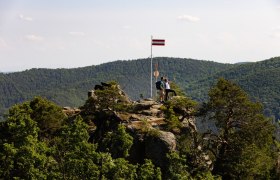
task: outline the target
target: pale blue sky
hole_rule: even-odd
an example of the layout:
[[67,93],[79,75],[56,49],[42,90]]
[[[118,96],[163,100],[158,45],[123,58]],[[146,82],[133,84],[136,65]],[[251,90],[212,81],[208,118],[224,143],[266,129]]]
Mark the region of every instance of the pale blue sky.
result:
[[163,56],[200,59],[228,63],[233,63],[243,61],[257,61],[280,55],[280,0],[274,0],[164,0],[78,0],[0,0],[0,72],[19,71],[32,68],[68,68],[89,66],[117,60],[130,60],[149,57],[151,34],[155,38],[161,38],[166,40],[166,47],[153,47],[153,56]]

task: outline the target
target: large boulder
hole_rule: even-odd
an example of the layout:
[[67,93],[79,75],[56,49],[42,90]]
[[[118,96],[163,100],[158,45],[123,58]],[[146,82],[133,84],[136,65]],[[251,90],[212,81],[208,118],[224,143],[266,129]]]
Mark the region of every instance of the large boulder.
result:
[[176,150],[176,138],[174,134],[170,132],[162,131],[158,131],[158,132],[146,137],[144,141],[145,143],[145,154],[146,158],[148,158],[152,160],[154,164],[160,167],[165,168],[165,165],[167,165],[167,161],[166,154]]
[[167,157],[166,155],[176,149],[176,139],[174,134],[170,132],[162,131],[152,128],[150,128],[148,132],[142,133],[133,132],[132,134],[134,138],[133,146],[131,147],[129,160],[134,163],[142,163],[144,159],[151,159],[153,163],[157,166],[161,167],[162,169],[166,169],[167,167],[168,162]]

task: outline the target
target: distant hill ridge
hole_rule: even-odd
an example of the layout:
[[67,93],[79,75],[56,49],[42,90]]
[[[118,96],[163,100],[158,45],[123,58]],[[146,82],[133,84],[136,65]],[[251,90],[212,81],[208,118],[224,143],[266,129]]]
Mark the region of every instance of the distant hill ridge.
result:
[[[140,93],[145,97],[150,97],[150,59],[145,59],[117,61],[101,64],[101,65],[70,69],[32,69],[21,72],[9,73],[8,74],[0,73],[0,110],[2,113],[13,104],[22,102],[34,98],[34,96],[42,96],[47,98],[62,106],[70,106],[77,107],[84,103],[87,97],[87,91],[93,89],[94,85],[99,83],[113,80],[117,81],[132,99],[139,99]],[[208,89],[216,82],[217,78],[222,77],[232,80],[236,82],[255,99],[264,103],[266,107],[266,113],[272,115],[277,114],[280,100],[280,58],[278,57],[256,63],[226,64],[209,61],[189,59],[161,57],[153,58],[153,62],[159,64],[159,68],[160,76],[164,75],[177,84],[185,91],[187,95],[198,101],[206,101]]]

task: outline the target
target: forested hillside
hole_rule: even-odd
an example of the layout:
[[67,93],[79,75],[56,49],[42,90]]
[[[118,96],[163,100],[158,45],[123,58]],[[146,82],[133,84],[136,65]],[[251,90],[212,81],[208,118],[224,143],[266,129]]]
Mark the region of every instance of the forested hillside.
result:
[[[41,96],[53,101],[62,106],[67,106],[78,107],[87,99],[87,91],[93,89],[94,85],[103,82],[115,80],[119,83],[132,99],[139,99],[140,93],[145,97],[150,97],[150,59],[138,59],[140,60],[118,61],[112,62],[99,65],[72,69],[33,69],[20,72],[5,74],[0,74],[0,92],[1,96],[0,101],[0,111],[3,113],[5,109],[9,108],[11,105],[32,99],[35,96]],[[154,58],[153,62],[159,64],[160,77],[161,75],[167,76],[181,86],[200,79],[211,76],[220,71],[233,66],[229,64],[223,64],[207,61],[203,61],[190,59],[170,58],[163,57],[161,58]]]
[[190,84],[186,84],[186,90],[195,100],[203,100],[207,99],[207,92],[211,86],[216,83],[217,79],[220,77],[233,81],[241,86],[250,96],[252,100],[257,101],[263,103],[265,109],[264,111],[266,116],[274,116],[276,120],[280,118],[280,69],[280,57],[276,57],[268,60],[263,61],[254,63],[248,63],[235,65],[230,68],[217,73],[218,74],[201,79]]
[[[66,106],[79,107],[87,98],[87,91],[93,89],[94,85],[102,82],[113,81],[117,81],[130,97],[135,100],[139,99],[141,93],[145,97],[150,97],[150,59],[137,59],[139,60],[117,61],[98,65],[72,69],[33,69],[20,72],[4,74],[0,74],[0,112],[2,113],[12,105],[34,98],[34,96],[41,96],[53,101],[59,105]],[[280,58],[278,57],[263,61],[252,63],[225,64],[208,61],[176,58],[158,57],[153,60],[154,64],[158,63],[159,67],[160,76],[166,76],[182,88],[188,96],[199,102],[203,102],[207,100],[209,88],[214,85],[220,76],[233,81],[240,85],[250,96],[252,100],[259,101],[263,103],[265,107],[265,114],[268,116],[274,116],[276,120],[280,118],[280,110],[279,106],[280,98]]]

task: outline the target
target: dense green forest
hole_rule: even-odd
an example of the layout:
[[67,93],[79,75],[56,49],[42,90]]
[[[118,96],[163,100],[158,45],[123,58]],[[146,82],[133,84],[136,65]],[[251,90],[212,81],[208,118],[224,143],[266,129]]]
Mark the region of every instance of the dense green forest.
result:
[[[0,74],[0,92],[1,96],[0,101],[0,113],[14,104],[29,100],[36,96],[41,96],[53,101],[62,106],[68,106],[77,107],[81,105],[87,97],[87,91],[93,89],[94,85],[103,82],[114,80],[118,82],[131,98],[137,100],[142,93],[144,97],[150,97],[150,59],[138,59],[140,60],[118,61],[103,64],[96,66],[91,66],[82,68],[70,69],[33,69],[20,72],[4,74]],[[154,62],[159,64],[160,75],[168,76],[171,80],[177,82],[181,85],[215,74],[221,70],[233,66],[228,64],[223,64],[207,61],[202,61],[189,59],[171,58],[154,58]]]
[[[150,97],[150,59],[137,59],[139,60],[116,61],[95,66],[71,69],[33,69],[19,72],[4,74],[0,74],[0,111],[2,115],[11,106],[15,104],[30,100],[36,96],[41,96],[53,101],[61,106],[79,107],[87,99],[87,91],[93,89],[94,85],[103,82],[113,80],[117,81],[132,99],[137,100],[141,94],[145,97]],[[279,106],[280,96],[280,82],[279,78],[280,68],[280,58],[278,57],[267,60],[254,63],[225,64],[208,61],[189,59],[159,57],[154,59],[154,64],[158,63],[159,67],[160,76],[166,76],[182,88],[188,96],[199,102],[203,102],[208,98],[207,94],[210,87],[216,83],[219,76],[233,81],[240,85],[250,96],[251,100],[258,101],[264,105],[264,111],[266,116],[272,117],[277,121],[280,117],[280,110]]]
[[185,86],[185,91],[189,93],[193,98],[199,101],[207,99],[207,91],[216,82],[219,77],[223,77],[236,83],[240,85],[250,96],[253,101],[260,102],[264,105],[264,112],[267,117],[273,117],[277,122],[280,117],[280,77],[280,58],[276,57],[268,60],[252,63],[238,64],[228,69],[219,72],[214,75],[206,77],[197,81],[190,83]]
[[[162,104],[150,101],[131,102],[115,82],[110,82],[110,85],[98,90],[84,102],[79,111],[71,112],[63,111],[60,106],[42,97],[37,97],[33,99],[11,107],[4,121],[0,123],[0,179],[110,179],[153,180],[170,179],[174,180],[189,179],[279,179],[279,166],[277,162],[280,145],[273,137],[274,127],[270,119],[265,117],[262,113],[262,104],[251,101],[248,95],[237,84],[221,78],[215,85],[210,88],[208,101],[204,102],[204,106],[199,106],[199,103],[186,96],[176,96]],[[213,132],[209,129],[203,133],[198,131],[192,121],[197,118],[201,118],[207,121],[214,121],[217,127],[218,132]],[[155,120],[142,118],[135,120],[136,116],[147,117],[147,108],[156,107],[157,111],[153,116],[159,116],[160,121],[155,124]]]

